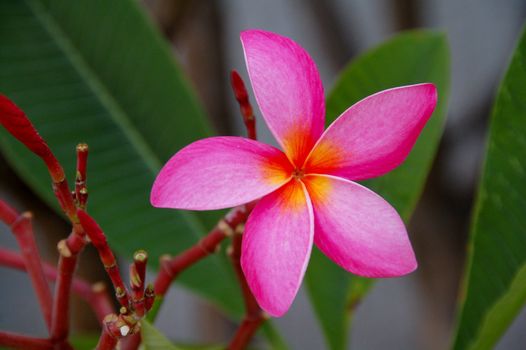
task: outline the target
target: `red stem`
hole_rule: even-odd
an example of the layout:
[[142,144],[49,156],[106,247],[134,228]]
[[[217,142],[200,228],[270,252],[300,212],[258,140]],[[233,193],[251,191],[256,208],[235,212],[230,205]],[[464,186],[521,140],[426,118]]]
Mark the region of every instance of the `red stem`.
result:
[[115,257],[108,244],[105,236],[102,230],[95,220],[80,208],[77,212],[77,216],[82,226],[96,248],[115,289],[117,298],[122,306],[128,308],[130,307],[129,294],[123,282]]
[[129,336],[122,338],[120,345],[120,350],[136,350],[138,349],[140,345],[142,340],[141,337],[141,333],[134,333],[136,334],[132,334]]
[[11,229],[17,240],[24,259],[25,266],[31,281],[44,316],[44,319],[49,330],[51,330],[52,307],[53,301],[51,291],[46,280],[41,262],[41,258],[36,243],[31,222],[32,216],[29,212],[25,212],[12,224]]
[[27,147],[32,152],[41,158],[45,163],[54,182],[60,182],[64,177],[64,173],[62,168],[58,161],[52,153],[47,144],[38,133],[34,126],[21,109],[5,96],[0,95],[0,124],[12,135]]
[[102,332],[98,343],[96,347],[96,350],[112,350],[116,348],[118,341],[115,337],[106,331],[105,332],[103,327],[103,332]]
[[112,333],[109,327],[109,323],[113,321],[113,315],[108,315],[108,318],[105,319],[103,324],[100,338],[95,350],[114,350],[117,345],[118,341],[118,337]]
[[241,256],[242,238],[242,233],[245,225],[241,224],[236,227],[235,233],[232,238],[232,244],[229,250],[229,255],[238,279],[241,289],[245,303],[245,307],[247,314],[254,315],[259,314],[261,310],[258,304],[249,287],[244,274],[242,270],[240,260]]
[[136,265],[133,262],[130,266],[130,276],[131,294],[131,298],[133,309],[138,317],[142,318],[145,314],[144,293],[144,288],[143,279],[140,278]]
[[[103,283],[101,282],[96,283],[92,286],[86,281],[78,277],[75,277],[72,282],[72,291],[89,304],[97,316],[100,323],[106,315],[114,312],[112,302]],[[27,271],[23,257],[17,253],[0,247],[0,266],[8,267],[24,271]],[[43,271],[48,281],[57,281],[58,273],[55,267],[50,264],[43,262]]]
[[95,350],[113,350],[120,339],[125,339],[139,333],[140,327],[137,319],[132,316],[129,316],[121,314],[118,316],[114,314],[111,314],[106,316],[103,322],[103,326],[102,333],[97,346]]
[[198,243],[174,257],[162,257],[160,263],[160,270],[156,278],[154,285],[155,293],[156,297],[162,298],[166,293],[170,285],[177,276],[183,271],[190,266],[216,251],[222,241],[227,237],[232,235],[235,227],[240,223],[245,222],[249,212],[245,207],[241,206],[233,209],[218,224],[213,230],[201,239]]
[[16,349],[29,350],[53,350],[53,344],[50,339],[36,338],[28,336],[18,334],[10,332],[0,331],[0,346],[4,346]]
[[140,250],[135,252],[133,257],[134,261],[135,270],[137,273],[138,281],[139,283],[138,288],[142,290],[144,290],[145,280],[146,271],[146,267],[148,259],[148,255],[146,251],[142,250]]
[[229,350],[240,350],[245,349],[247,345],[251,340],[259,328],[265,320],[265,317],[261,317],[263,316],[253,318],[245,317],[229,345],[227,348]]
[[146,267],[148,255],[144,250],[140,250],[135,252],[133,257],[134,261],[130,266],[130,283],[132,291],[132,301],[134,310],[138,317],[143,317],[146,311],[145,306],[145,293],[144,287],[146,271]]
[[[78,255],[84,247],[87,242],[81,238],[82,233],[79,233],[82,228],[78,225],[74,224],[73,229],[68,238],[60,241],[57,246],[59,254],[58,273],[55,288],[52,321],[52,330],[51,332],[53,341],[60,343],[67,339],[69,332],[69,317],[71,288],[75,270],[77,265],[77,261]],[[69,244],[70,241],[76,244]]]
[[265,320],[267,316],[260,308],[248,285],[240,264],[242,241],[244,228],[244,224],[239,224],[236,228],[232,240],[232,244],[229,250],[229,255],[240,284],[245,304],[246,314],[241,324],[229,345],[227,350],[238,350],[245,349],[248,344],[258,329]]
[[72,222],[76,221],[75,216],[75,205],[66,180],[64,170],[52,152],[47,144],[38,133],[34,126],[22,110],[6,97],[0,94],[0,124],[10,133],[27,147],[32,152],[43,160],[47,168],[52,179],[54,192],[62,208],[68,217]]
[[71,192],[70,192],[68,183],[65,177],[61,180],[56,182],[54,179],[52,185],[54,193],[61,207],[68,218],[72,224],[76,224],[78,221],[75,214],[76,212],[76,208]]
[[155,283],[155,292],[156,296],[164,296],[173,280],[184,270],[203,258],[215,252],[219,245],[227,236],[223,230],[216,228],[198,242],[199,243],[172,258],[165,256],[161,257],[160,270]]
[[59,343],[67,338],[69,334],[69,318],[70,302],[71,288],[73,277],[77,262],[77,254],[75,254],[69,249],[65,240],[61,240],[58,245],[58,249],[60,254],[58,266],[58,275],[55,287],[54,303],[53,308],[52,328],[51,335],[54,342]]
[[88,153],[89,149],[87,144],[82,143],[77,145],[76,149],[77,155],[77,166],[75,186],[75,193],[78,205],[81,208],[85,208],[88,194],[86,185],[87,177],[87,163]]
[[0,199],[0,220],[6,224],[6,225],[11,226],[16,220],[19,215],[15,210],[4,201]]
[[51,330],[52,300],[52,296],[42,268],[40,255],[36,244],[31,221],[32,217],[31,213],[27,212],[20,215],[15,209],[11,207],[4,201],[0,200],[0,219],[10,226],[13,233],[16,238],[24,259],[24,263],[36,293],[48,330]]
[[236,99],[240,107],[241,114],[242,114],[244,123],[247,130],[247,134],[248,138],[255,140],[257,139],[256,127],[254,114],[253,109],[249,100],[248,93],[245,85],[240,75],[236,70],[231,70],[231,85]]
[[146,311],[148,311],[152,308],[155,298],[155,293],[153,284],[148,284],[145,290],[144,295],[144,302]]

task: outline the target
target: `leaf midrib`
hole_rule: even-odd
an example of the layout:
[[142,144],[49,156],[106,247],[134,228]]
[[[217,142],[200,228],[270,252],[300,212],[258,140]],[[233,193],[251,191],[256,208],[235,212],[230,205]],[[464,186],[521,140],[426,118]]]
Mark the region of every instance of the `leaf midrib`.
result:
[[[84,60],[81,51],[76,48],[60,26],[42,5],[35,0],[26,0],[28,6],[45,29],[55,41],[58,47],[64,52],[64,56],[68,59],[81,77],[83,78],[87,85],[99,99],[101,105],[107,109],[111,118],[121,129],[125,137],[136,150],[144,161],[150,171],[155,174],[159,171],[162,166],[162,162],[153,151],[148,143],[140,133],[135,128],[127,116],[127,114],[118,102],[108,90],[95,72]],[[198,237],[200,232],[203,233],[207,231],[204,226],[191,212],[179,211],[180,215],[192,229],[192,234]]]

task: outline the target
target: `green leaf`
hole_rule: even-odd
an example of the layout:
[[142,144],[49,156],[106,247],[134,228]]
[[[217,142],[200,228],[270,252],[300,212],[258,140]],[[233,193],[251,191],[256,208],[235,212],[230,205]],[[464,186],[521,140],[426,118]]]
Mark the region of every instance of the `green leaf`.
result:
[[[432,162],[442,133],[446,109],[449,84],[449,55],[447,41],[443,34],[430,31],[412,31],[398,35],[385,43],[357,58],[345,68],[328,97],[327,102],[327,124],[331,122],[351,105],[361,99],[378,91],[397,86],[426,82],[434,82],[439,90],[439,99],[437,108],[409,156],[402,166],[380,178],[366,181],[365,185],[381,195],[395,207],[407,224],[419,198]],[[348,324],[354,310],[375,281],[353,276],[338,267],[317,250],[314,250],[306,277],[308,291],[315,311],[320,321],[330,348],[337,350],[346,348]]]
[[[126,258],[135,250],[144,247],[150,254],[152,264],[156,264],[160,254],[178,252],[196,243],[200,235],[212,227],[212,222],[205,222],[194,213],[152,208],[149,203],[149,189],[162,164],[181,147],[210,133],[209,125],[199,104],[167,46],[134,0],[82,0],[72,1],[50,0],[8,0],[0,2],[0,91],[15,101],[30,117],[71,176],[75,173],[75,147],[78,142],[87,142],[90,147],[88,183],[90,193],[89,210],[107,233],[111,245]],[[181,276],[180,281],[234,315],[240,315],[243,309],[236,279],[225,256],[207,258]],[[0,148],[8,161],[33,190],[49,204],[58,209],[50,187],[49,177],[42,163],[2,129],[0,133]]]
[[177,347],[168,340],[163,334],[147,321],[143,320],[141,323],[141,331],[142,345],[144,348],[144,350],[182,350],[182,348]]
[[526,29],[517,46],[510,65],[498,92],[491,118],[488,145],[484,168],[475,206],[468,250],[468,263],[462,290],[454,349],[492,349],[526,302],[526,127]]
[[221,350],[226,347],[219,345],[175,345],[169,340],[157,329],[151,324],[144,320],[141,323],[141,330],[142,344],[141,349],[146,350]]
[[90,334],[77,334],[70,337],[70,342],[74,349],[79,350],[94,350],[98,342],[99,338],[100,335]]
[[281,335],[274,324],[268,319],[263,325],[260,332],[265,336],[272,350],[287,350],[288,346],[285,342]]
[[[179,149],[197,139],[211,135],[210,126],[188,83],[173,58],[170,50],[134,0],[84,0],[70,1],[50,0],[0,1],[0,92],[13,99],[28,115],[69,173],[74,176],[76,143],[87,142],[91,149],[88,169],[89,209],[108,235],[111,246],[124,256],[130,257],[137,248],[149,251],[151,265],[156,265],[160,255],[168,253],[174,254],[196,243],[200,236],[214,226],[222,212],[197,213],[152,208],[149,203],[150,187],[162,164]],[[233,316],[243,315],[243,304],[237,281],[225,254],[206,258],[181,275],[178,281],[205,297]],[[0,149],[11,165],[39,196],[60,212],[50,186],[49,176],[41,161],[26,150],[22,145],[0,128]],[[287,348],[276,330],[269,324],[263,331],[274,348]]]

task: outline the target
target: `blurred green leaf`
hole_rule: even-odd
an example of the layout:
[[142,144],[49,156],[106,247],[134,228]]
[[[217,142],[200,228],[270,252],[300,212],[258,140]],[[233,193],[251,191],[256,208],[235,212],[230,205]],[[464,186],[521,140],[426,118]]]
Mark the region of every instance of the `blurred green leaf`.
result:
[[219,345],[177,345],[173,344],[157,329],[151,324],[144,320],[141,322],[141,326],[142,348],[145,350],[221,350],[226,347]]
[[[172,56],[170,49],[134,0],[84,0],[70,1],[50,0],[0,1],[0,92],[13,99],[28,115],[69,173],[74,176],[76,143],[87,142],[90,147],[88,184],[90,192],[89,209],[108,235],[111,246],[126,258],[139,248],[148,250],[151,264],[156,265],[161,254],[174,254],[196,243],[200,236],[216,223],[222,212],[197,213],[152,208],[149,203],[149,190],[162,164],[179,149],[197,139],[211,135],[210,126],[192,90]],[[238,317],[243,314],[243,303],[237,280],[224,253],[205,259],[181,275],[178,281],[204,296],[230,314]],[[40,161],[0,128],[0,147],[4,155],[17,172],[39,196],[60,212],[52,192],[47,171]],[[278,332],[269,323],[263,331],[274,348],[287,348]]]
[[[327,98],[327,125],[331,122],[351,105],[363,98],[381,90],[398,86],[426,82],[435,82],[439,92],[439,99],[437,108],[409,156],[402,166],[382,177],[363,183],[382,196],[394,206],[407,223],[414,209],[422,190],[441,136],[446,112],[449,83],[449,52],[446,38],[443,34],[430,31],[412,31],[398,35],[385,43],[352,61],[343,71]],[[320,321],[330,348],[335,350],[346,349],[348,325],[353,312],[373,284],[374,280],[353,276],[337,266],[315,248],[306,276],[307,288],[316,313]]]
[[[151,208],[149,201],[149,189],[161,165],[181,147],[211,132],[203,112],[168,47],[134,0],[86,0],[70,1],[50,0],[0,1],[0,91],[15,101],[28,114],[71,176],[75,173],[75,147],[78,142],[87,142],[90,147],[88,184],[90,192],[89,210],[105,230],[112,246],[125,257],[130,257],[134,249],[145,248],[150,254],[152,264],[156,264],[160,254],[178,252],[197,242],[198,237],[213,226],[210,222],[203,222],[195,213]],[[181,276],[181,282],[209,299],[231,314],[240,315],[243,309],[236,280],[225,256],[207,258]],[[49,204],[57,209],[46,170],[41,162],[2,129],[0,143],[3,154],[21,177]]]
[[144,348],[144,350],[184,350],[181,348],[177,347],[173,344],[158,330],[152,325],[146,321],[142,320],[141,323],[141,331],[142,345]]
[[288,346],[285,342],[281,335],[274,324],[268,320],[262,326],[260,331],[266,338],[271,347],[272,350],[287,350]]
[[70,341],[71,345],[77,350],[94,350],[98,342],[99,338],[100,335],[90,334],[79,334],[71,336]]
[[475,207],[468,250],[468,260],[462,293],[454,349],[492,349],[524,305],[526,301],[526,68],[525,64],[526,50],[526,31],[525,29],[514,53],[511,63],[498,92],[491,118],[488,145],[484,168]]

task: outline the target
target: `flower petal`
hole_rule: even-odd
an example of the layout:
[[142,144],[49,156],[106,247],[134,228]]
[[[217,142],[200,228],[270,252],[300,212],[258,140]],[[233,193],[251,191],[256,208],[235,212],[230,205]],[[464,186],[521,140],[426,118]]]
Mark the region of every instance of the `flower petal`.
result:
[[292,180],[286,185],[260,200],[249,217],[243,238],[241,264],[249,286],[261,308],[271,315],[277,317],[283,315],[289,308],[301,284],[311,252],[313,237],[313,220],[312,207],[303,184],[298,181]]
[[417,264],[404,224],[394,208],[377,194],[358,184],[345,179],[327,175],[319,176],[305,176],[304,181],[313,204],[315,219],[315,243],[321,251],[343,268],[357,275],[368,277],[389,277],[400,276],[416,270]]
[[328,174],[345,177],[351,180],[359,180],[379,176],[388,172],[396,167],[404,161],[433,111],[437,100],[437,91],[433,84],[426,83],[390,89],[379,92],[364,99],[352,106],[333,122],[320,139],[309,156],[305,165],[308,173]]
[[213,137],[194,142],[177,153],[167,162],[158,175],[152,188],[150,199],[152,205],[159,207],[198,210],[210,210],[236,206],[259,198],[277,189],[289,180],[291,172],[291,165],[283,152],[271,146],[255,141],[239,137]]
[[243,45],[248,72],[259,107],[271,131],[294,164],[301,165],[314,144],[322,133],[324,128],[325,106],[323,88],[319,74],[314,62],[306,51],[295,42],[285,37],[269,32],[257,30],[248,30],[241,33],[241,40]]

